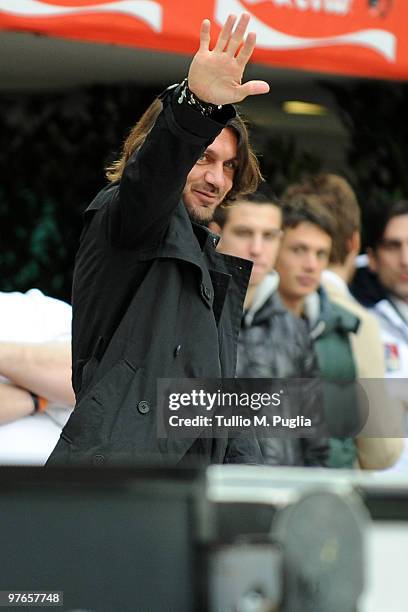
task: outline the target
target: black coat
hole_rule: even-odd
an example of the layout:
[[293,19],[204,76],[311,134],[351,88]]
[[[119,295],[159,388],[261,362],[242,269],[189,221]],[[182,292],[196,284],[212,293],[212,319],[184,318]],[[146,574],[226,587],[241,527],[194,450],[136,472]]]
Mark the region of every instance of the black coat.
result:
[[165,107],[142,147],[130,159],[119,184],[112,184],[99,193],[85,213],[85,225],[76,261],[73,292],[73,384],[78,403],[48,463],[128,463],[142,460],[177,463],[191,456],[207,462],[262,462],[256,437],[230,440],[201,437],[172,441],[157,438],[157,384],[158,378],[233,377],[235,372],[236,348],[243,302],[251,269],[251,262],[221,255],[214,250],[218,239],[204,228],[192,224],[180,199],[187,175],[197,159],[235,113],[232,107],[226,107],[217,114],[217,121],[203,117],[191,107],[177,104],[174,96],[165,102]]
[[[243,317],[238,350],[237,375],[241,378],[292,379],[290,386],[292,402],[291,410],[281,416],[290,418],[298,414],[310,418],[315,426],[323,425],[324,420],[320,376],[317,360],[306,326],[302,320],[296,318],[283,307],[277,291],[274,291],[258,310]],[[265,463],[269,465],[318,466],[325,466],[328,458],[329,450],[329,441],[320,433],[315,437],[302,438],[290,437],[271,437],[259,439]],[[294,379],[299,380],[299,384],[295,384]],[[288,405],[283,401],[282,407]]]

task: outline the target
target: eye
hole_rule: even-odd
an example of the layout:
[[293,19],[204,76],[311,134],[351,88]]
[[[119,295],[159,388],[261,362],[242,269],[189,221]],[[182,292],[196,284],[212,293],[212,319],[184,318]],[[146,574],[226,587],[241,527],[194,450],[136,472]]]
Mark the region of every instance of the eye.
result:
[[252,236],[252,232],[250,230],[243,228],[237,228],[234,230],[234,234],[238,237],[248,238]]
[[388,241],[390,242],[385,242],[380,246],[382,246],[384,250],[391,252],[396,252],[401,248],[401,244],[399,242],[395,241]]
[[224,163],[224,167],[230,170],[231,170],[235,171],[237,167],[237,160],[229,160]]
[[272,231],[264,233],[263,237],[265,241],[273,241],[277,240],[280,236],[281,235],[281,231],[279,230],[272,230]]
[[208,161],[208,155],[205,151],[198,159],[196,163],[204,163]]

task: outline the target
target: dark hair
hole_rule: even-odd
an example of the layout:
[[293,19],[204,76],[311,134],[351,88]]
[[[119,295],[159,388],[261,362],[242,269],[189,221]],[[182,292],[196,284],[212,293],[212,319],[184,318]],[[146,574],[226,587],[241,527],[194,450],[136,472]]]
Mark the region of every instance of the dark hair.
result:
[[308,177],[300,183],[289,186],[285,192],[284,197],[291,198],[297,195],[314,195],[318,196],[321,205],[327,209],[332,216],[333,228],[334,230],[332,247],[330,257],[330,263],[335,264],[343,264],[348,254],[347,243],[356,231],[360,231],[361,225],[361,213],[356,196],[351,186],[343,177],[333,174],[322,174]]
[[312,194],[299,194],[283,200],[283,229],[295,228],[302,223],[309,223],[318,227],[333,239],[334,233],[334,226],[332,217],[322,203],[319,197]]
[[248,202],[249,203],[259,205],[273,205],[280,209],[282,208],[282,203],[272,192],[264,182],[258,191],[240,196],[232,203],[226,204],[222,204],[216,208],[213,219],[222,229],[228,220],[229,211],[235,207]]
[[367,214],[366,235],[366,246],[372,248],[373,250],[377,249],[381,242],[388,224],[393,217],[404,215],[408,215],[408,200],[397,200],[389,205],[383,203],[380,205],[373,205],[367,210]]
[[[225,127],[233,130],[237,137],[237,168],[234,175],[233,185],[224,202],[232,201],[242,194],[248,194],[256,190],[262,178],[257,158],[249,142],[249,135],[245,121],[238,114],[228,122]],[[142,146],[148,134],[154,125],[158,116],[163,109],[161,98],[156,98],[131,130],[123,145],[121,156],[106,168],[106,178],[112,182],[120,180],[126,164],[133,153]]]

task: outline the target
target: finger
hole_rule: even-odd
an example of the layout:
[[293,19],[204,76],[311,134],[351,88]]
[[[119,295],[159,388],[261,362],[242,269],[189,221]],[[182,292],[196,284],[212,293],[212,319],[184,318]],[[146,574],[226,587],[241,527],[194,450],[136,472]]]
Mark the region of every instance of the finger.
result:
[[201,24],[200,35],[200,51],[208,51],[210,42],[210,30],[211,24],[209,19],[204,19]]
[[235,30],[230,39],[230,41],[226,50],[229,56],[234,57],[237,50],[240,46],[244,38],[245,32],[248,25],[251,16],[247,13],[243,13],[240,18]]
[[254,50],[256,43],[256,33],[249,33],[246,38],[245,42],[238,53],[236,58],[239,65],[244,68],[248,62]]
[[223,52],[227,45],[231,35],[233,27],[236,21],[236,15],[230,14],[227,19],[221,31],[213,51]]
[[239,102],[243,100],[248,96],[254,95],[265,94],[269,92],[269,85],[267,82],[258,80],[252,80],[242,85],[237,88],[237,92],[239,93],[239,97],[235,102]]

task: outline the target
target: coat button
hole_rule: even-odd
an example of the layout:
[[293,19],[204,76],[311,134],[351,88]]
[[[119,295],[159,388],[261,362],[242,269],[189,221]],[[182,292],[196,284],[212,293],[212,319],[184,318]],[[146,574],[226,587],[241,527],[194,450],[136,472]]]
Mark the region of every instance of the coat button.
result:
[[212,295],[211,292],[211,290],[204,284],[202,284],[201,288],[203,296],[208,300],[210,300]]
[[150,410],[150,406],[149,402],[143,400],[139,402],[137,406],[137,410],[142,414],[147,414]]
[[101,454],[95,454],[93,458],[93,463],[95,466],[100,465],[102,465],[104,462],[105,464],[105,456]]
[[174,351],[174,356],[176,357],[180,354],[181,350],[181,345],[179,345],[181,344],[177,345]]

